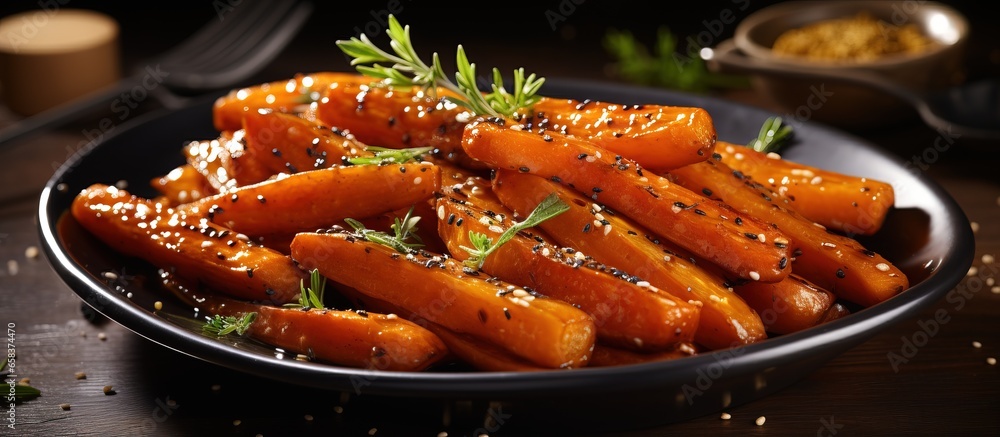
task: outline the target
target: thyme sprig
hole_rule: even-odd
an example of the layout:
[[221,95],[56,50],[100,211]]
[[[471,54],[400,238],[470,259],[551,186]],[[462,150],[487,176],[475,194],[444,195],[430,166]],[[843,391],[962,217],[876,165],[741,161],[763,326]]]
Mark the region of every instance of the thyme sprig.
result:
[[216,315],[207,321],[202,328],[203,333],[220,337],[228,335],[234,332],[242,336],[250,326],[257,316],[257,312],[250,312],[245,314],[241,317]]
[[326,282],[326,278],[321,275],[317,269],[313,269],[310,273],[310,286],[306,287],[303,281],[300,280],[300,294],[298,303],[290,303],[283,306],[290,307],[307,309],[312,308],[321,309],[325,308],[324,303],[324,294]]
[[357,157],[349,158],[348,162],[355,165],[378,165],[401,164],[416,160],[423,155],[432,151],[433,147],[406,148],[402,149],[392,149],[373,146],[369,146],[365,149],[374,153],[374,156],[368,157]]
[[790,143],[794,136],[794,131],[792,127],[784,124],[781,117],[773,116],[765,120],[759,132],[758,137],[750,141],[746,146],[763,153],[775,152],[789,143]]
[[[368,229],[360,222],[351,218],[344,219],[355,231],[356,237],[389,247],[401,253],[410,253],[418,248],[423,246],[421,239],[416,233],[418,231],[417,224],[422,217],[413,215],[414,209],[412,206],[405,216],[401,219],[397,216],[394,220],[394,224],[390,226],[392,233],[391,235],[385,232]],[[413,240],[413,242],[407,240]]]
[[446,96],[449,101],[469,109],[477,115],[509,117],[534,104],[540,97],[536,95],[545,80],[532,74],[526,76],[523,67],[513,71],[513,95],[505,89],[502,76],[497,68],[492,69],[493,82],[489,93],[482,93],[477,84],[476,65],[468,60],[462,45],[457,46],[455,82],[451,81],[443,69],[438,53],[432,53],[430,66],[420,58],[412,44],[409,25],[403,27],[393,15],[389,15],[387,34],[390,38],[391,53],[379,48],[365,34],[346,40],[339,40],[335,43],[346,54],[352,58],[351,63],[360,73],[381,80],[388,85],[403,86],[422,86],[436,99],[436,87],[447,89],[458,96]]
[[470,231],[469,238],[472,248],[461,246],[471,256],[463,262],[468,268],[480,269],[488,256],[515,236],[518,232],[535,226],[568,210],[569,206],[560,199],[556,194],[552,193],[539,203],[524,221],[514,224],[499,236],[495,242],[485,234]]

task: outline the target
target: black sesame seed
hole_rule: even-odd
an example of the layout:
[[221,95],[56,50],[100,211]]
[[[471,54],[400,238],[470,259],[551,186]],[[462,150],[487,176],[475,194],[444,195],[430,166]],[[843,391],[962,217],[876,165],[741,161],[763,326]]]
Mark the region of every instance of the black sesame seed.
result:
[[707,188],[703,188],[702,191],[702,193],[706,196],[712,196],[713,193],[711,189]]
[[837,277],[842,279],[843,278],[847,275],[845,273],[842,269],[838,269],[836,273],[836,275]]
[[779,269],[785,269],[787,265],[787,259],[786,257],[782,257],[779,261]]

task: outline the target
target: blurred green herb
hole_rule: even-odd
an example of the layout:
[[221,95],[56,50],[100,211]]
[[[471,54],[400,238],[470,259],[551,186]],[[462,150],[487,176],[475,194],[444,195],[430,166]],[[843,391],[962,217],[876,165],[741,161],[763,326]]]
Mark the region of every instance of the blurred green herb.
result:
[[228,316],[224,317],[216,314],[213,318],[206,321],[202,328],[202,333],[223,337],[235,331],[238,335],[243,335],[255,319],[257,315],[256,311],[245,314],[241,317]]
[[784,125],[781,117],[772,116],[765,120],[759,132],[758,137],[749,142],[746,146],[762,153],[776,152],[781,148],[788,144],[793,138],[794,134],[793,128],[788,125]]
[[[38,397],[41,393],[40,390],[29,385],[20,383],[16,383],[13,387],[13,402],[18,403]],[[0,365],[0,376],[2,379],[6,379],[10,377],[10,371],[7,370],[10,358],[11,357],[6,357]]]
[[704,61],[698,54],[699,47],[689,47],[686,53],[680,52],[677,38],[665,27],[660,27],[657,33],[656,43],[653,53],[630,32],[611,29],[606,32],[603,42],[605,48],[616,60],[614,66],[616,73],[626,80],[637,84],[692,92],[703,93],[717,89],[747,88],[750,80],[744,76],[727,75],[713,72],[708,69]]

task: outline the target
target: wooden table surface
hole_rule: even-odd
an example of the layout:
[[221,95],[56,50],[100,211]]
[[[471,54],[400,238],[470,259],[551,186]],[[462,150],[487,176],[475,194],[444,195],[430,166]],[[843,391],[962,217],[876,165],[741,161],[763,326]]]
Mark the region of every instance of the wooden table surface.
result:
[[[423,435],[513,435],[532,435],[539,423],[519,422],[516,412],[503,416],[503,423],[487,427],[481,422],[486,410],[477,403],[353,396],[285,384],[235,372],[159,346],[90,310],[58,277],[44,256],[28,257],[30,250],[40,246],[35,220],[39,193],[48,178],[106,113],[94,113],[72,125],[2,147],[0,157],[0,326],[12,327],[17,354],[17,373],[43,392],[41,397],[5,410],[0,435]],[[724,410],[733,417],[726,422],[715,414],[663,426],[606,434],[644,436],[675,434],[748,435],[1000,435],[1000,367],[987,363],[990,357],[1000,358],[1000,289],[984,285],[999,279],[1000,265],[987,263],[990,257],[1000,257],[1000,143],[961,139],[920,169],[953,196],[976,228],[976,271],[959,285],[970,293],[962,307],[944,299],[917,316],[893,325],[784,390],[755,401]],[[474,61],[507,69],[523,65],[546,76],[614,80],[606,71],[607,57],[592,39],[608,25],[633,25],[639,35],[650,35],[651,20],[583,2],[552,2],[524,13],[538,30],[537,43],[513,50],[503,41],[475,37],[475,26],[458,22],[452,36],[438,28],[428,45],[443,51],[463,40]],[[370,10],[358,6],[338,16],[322,7],[295,44],[250,82],[284,78],[298,71],[347,70],[331,43],[373,19],[383,6]],[[150,53],[162,50],[217,13],[206,5],[181,22],[177,11],[163,19],[134,10],[109,10],[123,21],[123,60],[136,66]],[[938,135],[915,119],[901,124],[854,133],[906,162],[930,149]],[[972,25],[980,32],[969,62],[976,71],[995,75],[1000,57],[995,28]],[[949,317],[905,363],[894,368],[887,355],[897,352],[941,310]],[[742,2],[718,2],[664,22],[693,35],[705,21]],[[719,94],[724,98],[778,111],[767,97],[747,90]],[[576,7],[552,33],[545,12],[569,5]],[[405,10],[401,18],[418,16],[411,3],[387,2]],[[19,118],[3,109],[2,126]],[[600,414],[600,399],[594,399],[594,409],[579,414]],[[107,396],[101,388],[111,384],[116,394]],[[760,415],[767,418],[763,427],[753,423]],[[585,434],[582,429],[565,435]]]

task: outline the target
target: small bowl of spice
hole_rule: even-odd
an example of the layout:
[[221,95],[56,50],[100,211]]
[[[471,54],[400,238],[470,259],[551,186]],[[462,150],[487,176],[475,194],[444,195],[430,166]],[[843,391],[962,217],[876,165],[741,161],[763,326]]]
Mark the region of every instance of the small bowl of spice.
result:
[[962,81],[962,64],[969,23],[957,10],[936,2],[807,1],[788,1],[757,10],[739,23],[732,38],[702,53],[712,68],[729,73],[751,73],[754,87],[783,107],[790,119],[819,121],[845,128],[869,128],[914,117],[917,112],[892,92],[894,88],[924,93],[954,86]]

